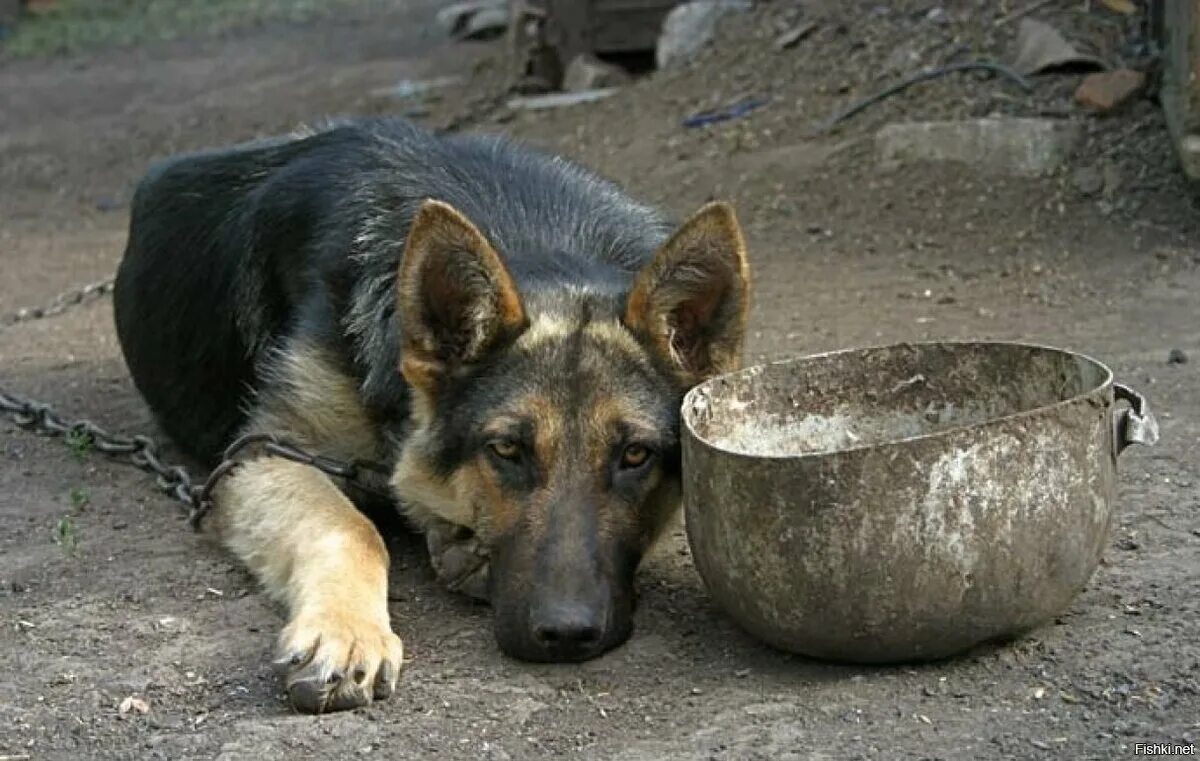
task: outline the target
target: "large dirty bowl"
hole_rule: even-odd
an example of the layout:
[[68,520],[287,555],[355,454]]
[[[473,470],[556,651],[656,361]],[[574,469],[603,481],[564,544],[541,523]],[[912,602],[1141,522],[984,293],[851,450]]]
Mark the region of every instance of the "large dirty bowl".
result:
[[1018,635],[1060,614],[1087,582],[1099,561],[1112,522],[1116,457],[1131,442],[1153,443],[1158,432],[1141,396],[1112,382],[1112,372],[1099,362],[1072,352],[1013,343],[931,343],[846,351],[758,366],[711,380],[690,391],[683,404],[684,499],[688,538],[698,570],[717,605],[752,634],[779,648],[815,657],[852,662],[896,662],[947,657],[985,641]]

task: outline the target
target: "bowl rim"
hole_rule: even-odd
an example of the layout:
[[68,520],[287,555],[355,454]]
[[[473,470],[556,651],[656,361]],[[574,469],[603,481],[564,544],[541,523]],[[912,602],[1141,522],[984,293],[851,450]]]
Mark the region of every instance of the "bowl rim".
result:
[[[1113,385],[1115,375],[1109,366],[1090,355],[1046,344],[1020,341],[994,340],[927,340],[923,341],[907,341],[839,349],[760,363],[711,377],[689,389],[682,400],[680,412],[681,425],[688,435],[704,446],[723,454],[756,461],[800,460],[810,458],[825,457],[888,447],[947,436],[1028,417],[1071,405],[1105,390]],[[711,385],[744,374],[762,372],[765,368],[823,359],[847,354],[889,350],[907,347],[922,348],[937,346],[948,347],[982,346],[1033,349],[1064,354],[1089,362],[1101,371],[1101,382],[1074,396],[1049,404],[977,422],[871,444],[860,444],[848,447],[791,454],[770,454],[750,453],[720,445],[698,432],[693,425],[696,399]]]

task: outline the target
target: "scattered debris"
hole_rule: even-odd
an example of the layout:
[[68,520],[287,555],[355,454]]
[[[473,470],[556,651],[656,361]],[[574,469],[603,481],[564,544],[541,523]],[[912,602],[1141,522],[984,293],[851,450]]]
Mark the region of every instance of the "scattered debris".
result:
[[123,699],[119,705],[118,709],[119,715],[126,715],[133,712],[143,715],[147,714],[150,709],[148,702],[140,698],[131,695]]
[[1022,18],[1050,4],[1053,0],[1039,0],[1020,10],[1014,12],[997,20],[993,26],[997,28]]
[[691,128],[706,126],[742,117],[764,105],[768,102],[768,98],[748,98],[718,109],[698,113],[684,119],[682,123],[684,127]]
[[887,57],[880,66],[881,74],[892,76],[903,74],[919,68],[923,60],[922,51],[916,43],[911,41],[907,43],[897,46]]
[[609,97],[619,91],[619,88],[603,88],[586,91],[517,97],[508,100],[507,105],[511,110],[542,110],[569,106],[596,101]]
[[422,80],[415,80],[405,79],[389,87],[377,88],[369,92],[373,97],[389,97],[397,99],[406,99],[429,92],[458,84],[463,81],[461,76],[443,76]]
[[1023,19],[1019,27],[1016,42],[1016,54],[1012,65],[1015,70],[1024,75],[1043,73],[1053,70],[1068,68],[1087,70],[1101,70],[1106,68],[1104,62],[1097,57],[1080,52],[1059,33],[1055,28],[1044,22],[1032,19]]
[[866,98],[835,115],[814,129],[814,133],[819,134],[826,131],[871,106],[918,83],[941,77],[951,73],[972,70],[981,70],[990,71],[1005,76],[1027,92],[1032,91],[1032,84],[1008,67],[991,61],[973,61],[922,71],[880,92]]
[[748,11],[751,7],[749,0],[692,0],[672,9],[664,21],[655,52],[656,65],[661,69],[679,65],[693,58],[715,35],[717,24],[721,18],[731,13]]
[[881,161],[886,165],[895,165],[909,161],[940,161],[970,164],[990,173],[1032,176],[1042,175],[1059,167],[1068,157],[1081,134],[1079,125],[1061,120],[1023,118],[989,118],[973,120],[905,123],[885,125],[876,135],[876,148]]
[[1140,93],[1145,84],[1146,78],[1142,72],[1129,69],[1122,69],[1113,71],[1092,74],[1086,77],[1075,92],[1075,99],[1080,105],[1098,112],[1110,112],[1121,106]]
[[807,37],[818,28],[818,23],[810,21],[796,26],[784,32],[777,37],[773,45],[775,50],[780,51],[792,48],[799,42]]
[[478,39],[497,35],[506,29],[509,16],[507,0],[467,0],[449,5],[437,12],[436,21],[446,34],[459,39]]
[[938,26],[944,26],[950,23],[950,18],[945,8],[939,6],[935,6],[928,11],[925,16],[925,21]]
[[472,15],[467,22],[465,28],[456,38],[462,40],[487,40],[494,39],[504,34],[507,28],[509,20],[509,13],[506,6],[497,8],[487,8]]
[[1137,6],[1130,0],[1101,0],[1101,4],[1111,11],[1125,15],[1134,15],[1137,11]]
[[590,54],[583,53],[577,56],[566,67],[563,78],[563,90],[570,92],[579,92],[616,87],[627,83],[630,79],[628,73],[618,65],[607,63]]
[[1177,348],[1173,348],[1168,352],[1167,363],[1171,365],[1180,365],[1188,363],[1189,358],[1187,354],[1183,349]]

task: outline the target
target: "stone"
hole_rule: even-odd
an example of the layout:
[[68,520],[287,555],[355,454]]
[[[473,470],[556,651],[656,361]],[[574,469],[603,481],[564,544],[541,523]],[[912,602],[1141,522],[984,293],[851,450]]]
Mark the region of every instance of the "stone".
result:
[[926,21],[935,25],[944,26],[950,23],[950,17],[944,7],[936,6],[928,11],[925,16]]
[[876,152],[884,167],[919,161],[960,163],[974,166],[985,172],[1005,175],[1036,176],[1047,174],[1061,166],[1068,158],[1081,133],[1079,125],[1063,120],[1025,118],[986,118],[970,120],[903,123],[886,125],[875,135]]
[[628,83],[630,78],[627,72],[619,66],[602,61],[592,55],[584,53],[575,57],[566,67],[563,79],[563,89],[569,92],[577,92],[614,87]]
[[799,42],[809,36],[818,26],[816,22],[806,22],[791,28],[779,35],[774,42],[773,46],[775,50],[780,51],[792,48]]
[[618,92],[618,88],[603,88],[569,93],[553,93],[544,95],[524,96],[510,99],[506,105],[513,110],[542,110],[565,107],[597,101],[611,96]]
[[665,18],[656,49],[656,64],[661,69],[680,65],[690,60],[714,37],[718,21],[726,15],[750,10],[751,5],[748,0],[693,0],[673,8]]
[[1173,365],[1179,365],[1186,364],[1189,358],[1187,354],[1184,350],[1177,348],[1172,348],[1168,354],[1167,363]]
[[1076,102],[1085,107],[1098,112],[1109,112],[1118,108],[1140,93],[1145,84],[1146,76],[1141,72],[1129,69],[1121,69],[1087,75],[1076,91],[1075,96]]
[[1016,50],[1012,66],[1019,74],[1030,75],[1066,68],[1097,70],[1105,68],[1103,61],[1096,57],[1082,52],[1064,38],[1058,30],[1044,22],[1025,17],[1020,23],[1016,40]]
[[485,36],[489,33],[497,31],[495,27],[499,24],[499,32],[507,25],[508,17],[507,0],[463,0],[446,6],[438,11],[435,17],[436,24],[448,35],[456,37],[472,37]]

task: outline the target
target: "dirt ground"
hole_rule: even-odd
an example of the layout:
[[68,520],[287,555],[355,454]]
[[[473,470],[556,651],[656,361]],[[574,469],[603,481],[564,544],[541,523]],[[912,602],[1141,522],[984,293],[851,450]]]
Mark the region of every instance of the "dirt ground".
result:
[[[811,126],[904,73],[969,49],[969,56],[1003,56],[1016,25],[994,25],[1007,3],[952,2],[933,20],[930,3],[808,2],[802,8],[817,30],[792,48],[777,52],[770,42],[799,15],[800,4],[777,2],[723,25],[718,44],[686,69],[649,76],[602,103],[533,114],[492,108],[501,79],[500,44],[450,44],[431,31],[432,0],[301,25],[270,24],[220,36],[0,64],[0,315],[43,304],[62,290],[109,275],[121,253],[131,184],[156,156],[282,131],[325,115],[415,112],[427,124],[500,130],[578,158],[681,215],[712,196],[734,200],[747,230],[756,281],[749,360],[925,338],[1009,338],[1060,345],[1095,355],[1152,399],[1163,433],[1157,449],[1132,449],[1120,459],[1119,514],[1103,564],[1084,593],[1057,621],[1014,643],[927,666],[872,668],[829,665],[780,654],[748,638],[711,606],[677,530],[644,566],[636,633],[624,647],[586,665],[533,666],[500,656],[489,628],[489,612],[438,589],[418,543],[400,533],[393,548],[392,615],[411,658],[395,698],[354,713],[316,717],[291,714],[267,661],[282,617],[226,555],[186,529],[174,504],[155,494],[142,474],[0,423],[0,759],[155,758],[281,759],[379,754],[399,758],[813,759],[1106,758],[1129,756],[1140,742],[1200,742],[1200,472],[1200,397],[1195,393],[1200,357],[1200,220],[1196,198],[1176,169],[1157,104],[1147,97],[1105,118],[1080,112],[1069,99],[1079,74],[1047,74],[1030,96],[998,80],[964,74],[916,87],[815,138]],[[16,325],[0,333],[2,384],[127,432],[152,430],[118,355],[107,299],[57,317]],[[959,165],[880,166],[871,147],[873,133],[888,122],[994,114],[1073,119],[1086,134],[1066,167],[1047,176],[1021,179]],[[1065,0],[1038,12],[1120,62],[1139,57],[1137,23]],[[769,95],[770,103],[745,118],[701,130],[681,127],[685,116],[748,95]],[[371,94],[399,79],[461,74],[465,83],[419,103]],[[1107,178],[1101,190],[1081,182],[1081,169]],[[1171,349],[1182,349],[1193,361],[1167,364]],[[129,696],[149,709],[119,710]]]

